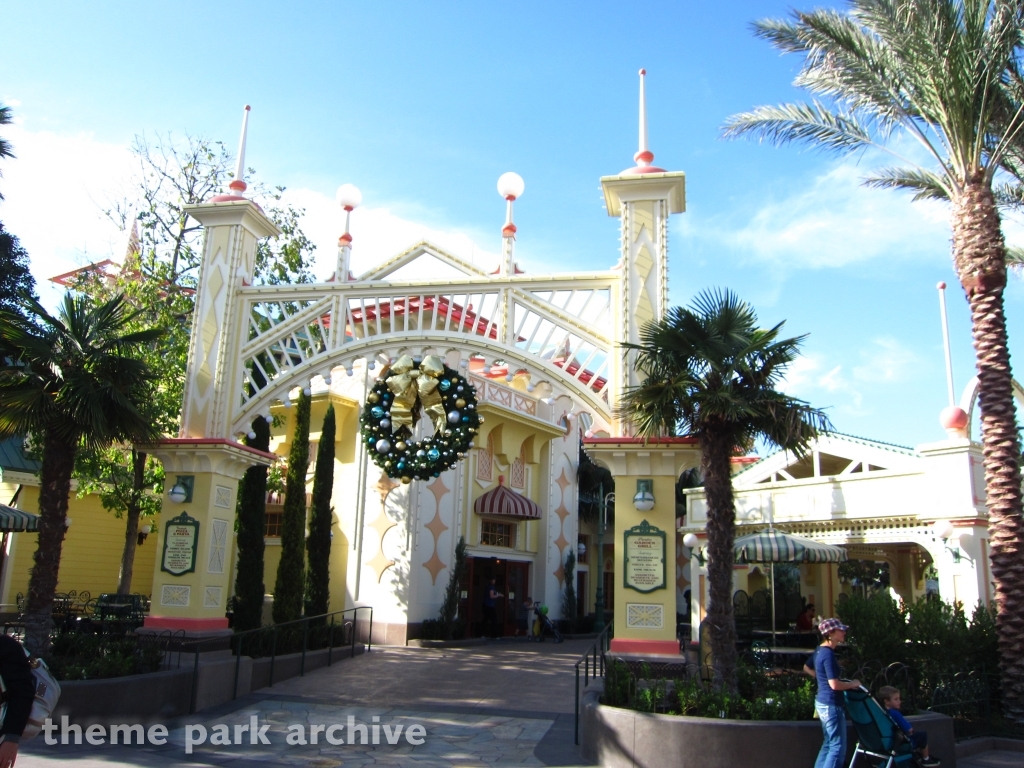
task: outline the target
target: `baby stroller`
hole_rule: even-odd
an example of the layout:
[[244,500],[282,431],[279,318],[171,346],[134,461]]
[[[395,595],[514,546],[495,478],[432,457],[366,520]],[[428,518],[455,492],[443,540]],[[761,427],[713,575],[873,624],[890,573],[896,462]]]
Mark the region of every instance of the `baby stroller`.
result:
[[859,689],[844,691],[847,715],[853,722],[858,738],[850,768],[856,764],[859,755],[865,755],[876,768],[892,768],[897,765],[906,768],[915,768],[920,765],[920,761],[914,750],[912,745],[886,712],[865,687],[861,685]]
[[537,604],[534,609],[535,618],[532,628],[532,639],[538,642],[543,642],[546,636],[551,636],[556,644],[563,641],[562,635],[555,626],[548,616],[548,606]]

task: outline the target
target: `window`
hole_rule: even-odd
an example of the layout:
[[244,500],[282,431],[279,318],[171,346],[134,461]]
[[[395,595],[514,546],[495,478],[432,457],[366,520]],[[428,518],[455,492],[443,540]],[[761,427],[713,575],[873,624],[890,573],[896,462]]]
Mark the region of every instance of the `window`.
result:
[[265,537],[280,537],[283,514],[282,512],[268,512],[265,516]]
[[482,523],[482,534],[481,543],[485,545],[510,548],[514,548],[515,544],[515,525],[510,523],[503,523],[494,521],[484,520]]

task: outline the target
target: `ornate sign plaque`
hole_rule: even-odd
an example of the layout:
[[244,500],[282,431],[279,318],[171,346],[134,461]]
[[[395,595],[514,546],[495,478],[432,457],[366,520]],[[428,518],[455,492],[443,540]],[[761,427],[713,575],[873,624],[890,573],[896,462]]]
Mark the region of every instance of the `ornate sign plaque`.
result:
[[178,576],[195,571],[196,554],[198,543],[199,521],[183,513],[171,519],[166,523],[161,566],[161,570]]
[[624,587],[645,593],[666,588],[666,533],[644,520],[640,524],[624,531]]

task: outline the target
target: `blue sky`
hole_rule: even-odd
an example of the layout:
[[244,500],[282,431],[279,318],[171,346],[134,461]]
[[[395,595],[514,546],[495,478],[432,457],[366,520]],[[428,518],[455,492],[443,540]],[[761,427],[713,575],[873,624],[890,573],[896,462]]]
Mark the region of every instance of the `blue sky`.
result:
[[[936,414],[947,403],[935,282],[947,280],[957,395],[974,370],[967,308],[951,268],[945,210],[939,205],[913,205],[903,194],[863,189],[858,183],[879,158],[837,158],[794,147],[780,149],[720,138],[720,125],[732,112],[798,97],[790,83],[800,61],[779,55],[749,33],[752,19],[786,13],[788,4],[764,1],[722,3],[268,3],[19,3],[6,6],[0,66],[0,100],[13,106],[19,123],[7,131],[19,159],[5,163],[0,218],[29,248],[38,279],[119,251],[119,238],[100,216],[99,206],[127,177],[127,147],[136,133],[198,134],[236,144],[242,104],[252,104],[247,161],[268,182],[286,185],[310,211],[309,228],[327,265],[341,221],[329,203],[338,184],[351,181],[363,190],[364,207],[354,214],[355,262],[370,263],[426,232],[484,259],[497,251],[504,207],[493,186],[500,173],[514,169],[526,179],[526,192],[517,205],[517,258],[531,272],[609,267],[617,260],[618,226],[603,210],[598,178],[630,167],[636,147],[637,69],[646,67],[651,148],[660,167],[687,172],[688,211],[673,220],[670,271],[672,301],[685,304],[702,288],[726,285],[754,303],[765,324],[786,320],[789,334],[808,334],[806,356],[791,374],[790,390],[829,410],[837,429],[908,446],[943,438]],[[1012,354],[1024,338],[1024,283],[1015,277],[1007,292]],[[1019,243],[1019,225],[1011,221],[1006,230]]]

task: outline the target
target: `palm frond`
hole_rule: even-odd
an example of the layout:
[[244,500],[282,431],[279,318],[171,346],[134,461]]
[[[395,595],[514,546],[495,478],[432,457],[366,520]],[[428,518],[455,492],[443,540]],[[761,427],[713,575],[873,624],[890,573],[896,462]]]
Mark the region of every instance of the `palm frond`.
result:
[[932,199],[937,200],[949,200],[952,191],[947,184],[946,180],[937,174],[922,168],[891,168],[881,169],[865,180],[865,185],[876,188],[885,189],[908,189],[914,191],[914,200]]
[[872,144],[871,131],[853,115],[834,112],[818,101],[807,104],[785,104],[777,106],[760,106],[751,111],[730,116],[723,127],[722,135],[727,138],[753,134],[775,145],[780,145],[793,141],[806,141],[827,150],[846,153],[866,148]]

